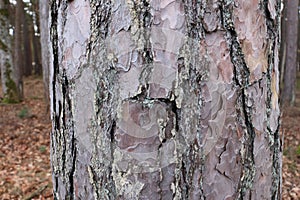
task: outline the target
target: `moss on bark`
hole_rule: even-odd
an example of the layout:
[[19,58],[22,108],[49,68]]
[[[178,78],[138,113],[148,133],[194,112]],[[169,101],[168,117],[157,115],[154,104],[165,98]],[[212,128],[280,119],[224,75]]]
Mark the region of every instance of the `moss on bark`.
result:
[[7,88],[7,90],[5,94],[4,95],[4,99],[1,101],[4,103],[19,103],[20,101],[20,99],[18,97],[17,86],[13,79],[12,80],[11,74],[12,70],[10,69],[11,67],[9,63],[7,62],[5,63],[6,67],[6,71],[5,74],[6,80],[5,84]]

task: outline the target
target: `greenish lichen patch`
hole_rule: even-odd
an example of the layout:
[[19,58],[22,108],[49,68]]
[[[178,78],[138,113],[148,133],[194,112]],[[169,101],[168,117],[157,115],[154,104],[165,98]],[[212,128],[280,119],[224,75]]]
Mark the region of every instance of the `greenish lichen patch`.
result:
[[8,18],[9,17],[9,13],[8,9],[0,9],[0,15],[5,17]]
[[6,52],[7,52],[8,48],[6,44],[0,39],[0,49],[1,49]]
[[4,74],[6,82],[5,83],[7,89],[5,95],[4,93],[4,97],[2,101],[4,103],[19,103],[20,101],[19,96],[18,98],[18,93],[17,86],[12,77],[11,76],[12,71],[9,63],[7,62],[5,62],[6,70]]

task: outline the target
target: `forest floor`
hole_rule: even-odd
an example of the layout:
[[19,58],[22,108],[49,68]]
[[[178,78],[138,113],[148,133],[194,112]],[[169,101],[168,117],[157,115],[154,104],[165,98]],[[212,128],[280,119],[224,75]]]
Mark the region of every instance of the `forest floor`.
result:
[[[25,200],[34,199],[52,199],[52,187],[49,154],[51,124],[46,104],[44,100],[44,91],[42,79],[37,77],[30,77],[25,79],[24,86],[25,100],[19,104],[0,104],[0,200],[21,199]],[[284,109],[282,113],[282,124],[281,129],[284,134],[283,165],[283,200],[295,200],[300,199],[300,103],[300,76],[299,78],[296,103],[294,107]]]
[[52,190],[49,149],[50,143],[50,136],[51,124],[44,98],[44,89],[42,79],[35,77],[30,77],[25,79],[24,84],[24,94],[25,98],[23,102],[19,104],[0,104],[0,200],[20,199],[24,200],[35,199],[52,199]]
[[283,200],[300,200],[300,73],[298,73],[297,77],[295,105],[292,107],[282,109],[281,128],[281,132],[284,136],[283,149]]

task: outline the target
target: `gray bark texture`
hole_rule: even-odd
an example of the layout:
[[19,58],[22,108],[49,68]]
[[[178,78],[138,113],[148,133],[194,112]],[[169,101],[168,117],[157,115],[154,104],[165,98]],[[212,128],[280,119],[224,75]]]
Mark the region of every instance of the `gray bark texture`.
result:
[[16,82],[17,101],[21,101],[23,98],[23,78],[24,60],[22,48],[23,47],[22,42],[22,16],[24,8],[23,1],[21,0],[16,0],[15,22],[14,35],[14,48],[13,53],[14,57],[13,58],[14,62],[13,69],[14,67],[13,74],[12,74],[15,84]]
[[7,92],[7,85],[6,87],[7,79],[7,71],[11,70],[11,62],[12,62],[10,49],[11,47],[11,43],[9,35],[9,29],[8,10],[8,6],[7,2],[4,1],[6,0],[0,0],[0,27],[1,25],[0,34],[0,63],[1,71],[2,91],[4,95],[4,97]]
[[11,41],[11,37],[9,34],[9,1],[5,0],[0,0],[0,55],[0,60],[1,76],[1,80],[3,96],[3,101],[9,103],[13,102],[17,102],[19,101],[17,89],[17,82],[15,82],[14,74],[15,70],[15,69],[12,64],[12,56]]
[[40,36],[42,64],[43,78],[45,88],[45,98],[48,103],[49,100],[49,71],[50,53],[49,46],[50,42],[49,25],[49,1],[47,0],[39,0],[39,12],[40,32]]
[[51,137],[51,158],[55,199],[186,199],[190,200],[197,199],[281,199],[281,147],[279,135],[279,122],[280,112],[278,102],[279,81],[278,64],[280,17],[280,0],[243,1],[145,0],[141,1],[125,0],[91,0],[57,1],[51,2],[51,52],[50,81],[51,111],[53,126]]
[[22,33],[23,48],[24,62],[23,60],[24,65],[23,74],[24,76],[28,76],[32,75],[33,68],[32,63],[32,52],[33,52],[31,44],[32,44],[32,39],[30,34],[29,27],[32,27],[32,21],[31,17],[27,14],[24,8],[25,8],[24,2],[23,4],[22,21],[23,26],[22,27],[23,32]]

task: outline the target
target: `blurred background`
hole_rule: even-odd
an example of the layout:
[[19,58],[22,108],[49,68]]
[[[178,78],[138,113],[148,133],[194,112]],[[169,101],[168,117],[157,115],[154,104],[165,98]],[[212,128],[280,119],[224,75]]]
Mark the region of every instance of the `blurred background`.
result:
[[[52,199],[52,187],[49,154],[51,123],[49,115],[49,94],[48,90],[49,74],[49,58],[50,52],[48,46],[50,36],[48,11],[49,7],[49,0],[0,0],[0,69],[1,73],[0,96],[0,199]],[[282,23],[281,30],[282,40],[280,54],[280,69],[281,75],[280,79],[282,114],[281,131],[284,136],[283,155],[283,199],[300,199],[300,79],[300,67],[298,58],[300,58],[300,46],[299,35],[300,31],[299,20],[300,7],[297,0],[293,1],[284,0],[284,8],[282,14]]]

